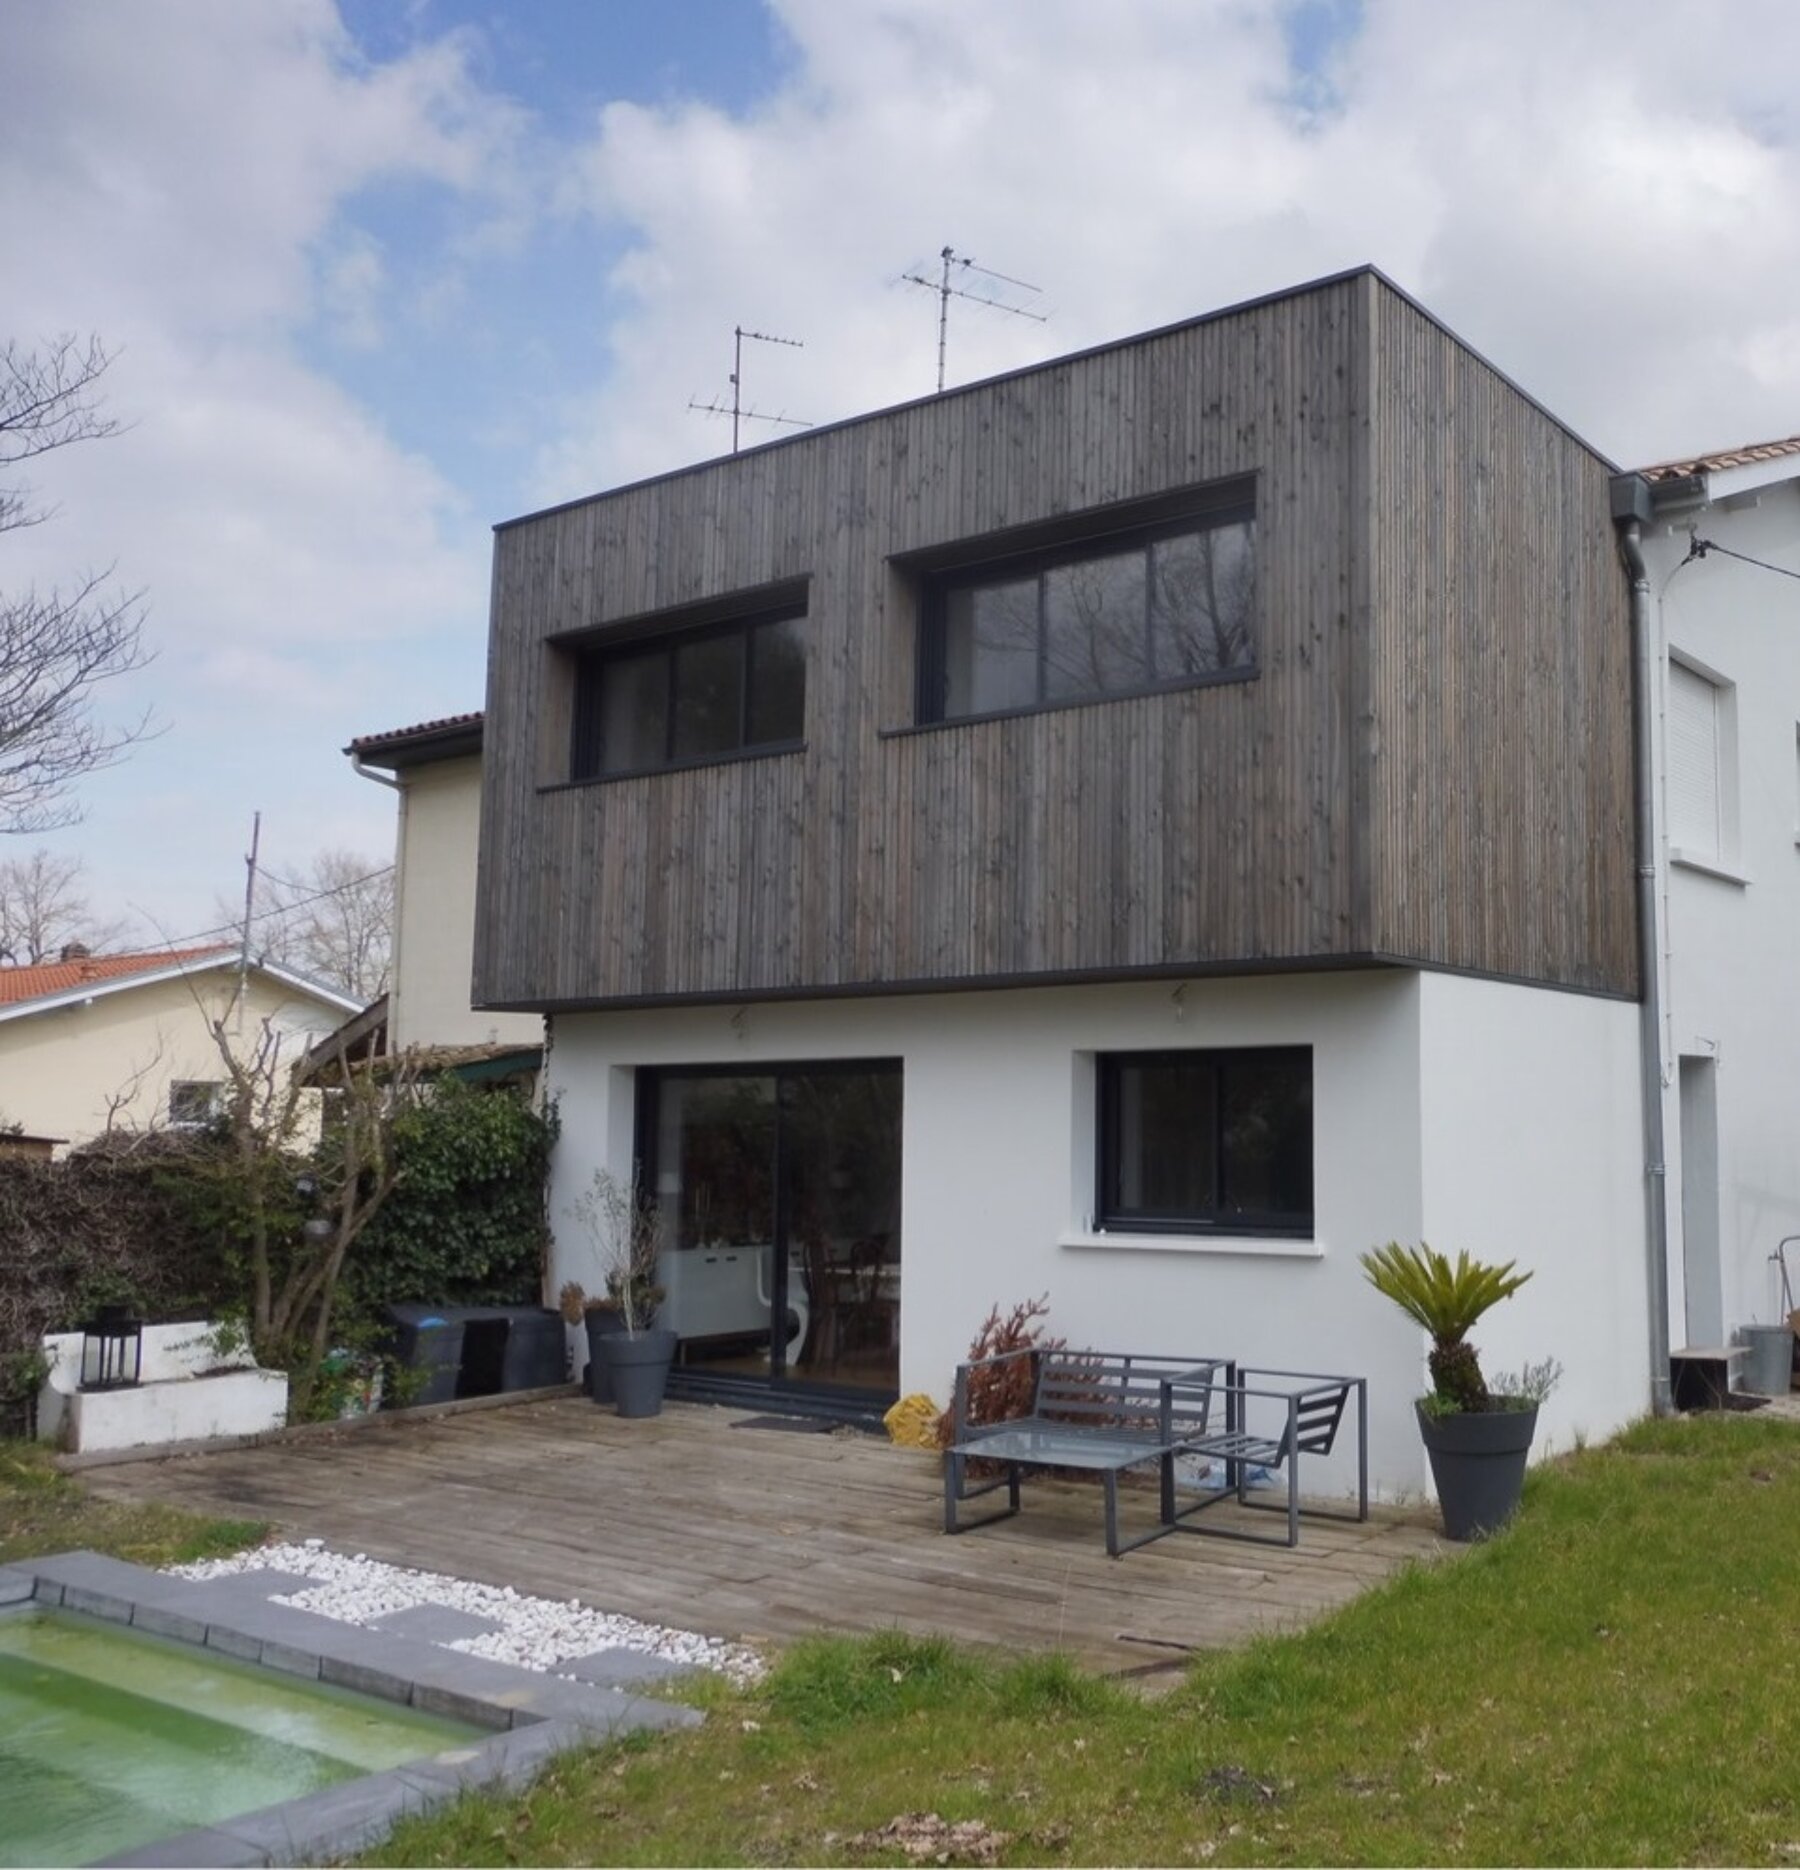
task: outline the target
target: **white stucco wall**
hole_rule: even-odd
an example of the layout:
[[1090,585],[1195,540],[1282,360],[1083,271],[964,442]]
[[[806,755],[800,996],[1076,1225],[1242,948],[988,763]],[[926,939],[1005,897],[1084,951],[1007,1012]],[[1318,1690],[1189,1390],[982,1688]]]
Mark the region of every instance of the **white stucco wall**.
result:
[[1423,1237],[1439,1250],[1494,1261],[1515,1260],[1533,1279],[1489,1313],[1472,1335],[1488,1374],[1553,1357],[1563,1365],[1563,1379],[1542,1413],[1534,1458],[1571,1445],[1578,1435],[1598,1440],[1649,1408],[1645,1203],[1638,1069],[1638,1008],[1628,1003],[1445,974],[1420,976],[1420,1081]]
[[[1356,1254],[1387,1237],[1416,1238],[1421,1227],[1418,978],[1398,972],[1224,982],[1045,989],[860,1001],[566,1016],[555,1019],[549,1072],[563,1122],[551,1189],[556,1243],[551,1284],[597,1279],[569,1205],[601,1164],[628,1173],[633,1137],[633,1066],[897,1057],[904,1062],[902,1388],[946,1400],[951,1373],[990,1305],[1049,1293],[1052,1328],[1077,1343],[1371,1375],[1371,1471],[1388,1492],[1420,1493],[1424,1468],[1410,1409],[1419,1357],[1417,1332],[1362,1282]],[[1093,1195],[1092,1057],[1096,1050],[1291,1043],[1314,1047],[1316,1238],[1312,1241],[1171,1242],[1095,1236],[1088,1227]]]
[[[236,971],[208,970],[180,978],[117,990],[0,1023],[0,1115],[34,1133],[80,1143],[108,1128],[110,1099],[120,1099],[111,1121],[115,1128],[151,1128],[167,1123],[170,1086],[177,1081],[222,1082],[226,1074],[209,1023],[226,1011],[236,987]],[[345,1017],[342,1008],[311,998],[253,971],[241,1021],[250,1045],[266,1017],[287,1038],[283,1055],[294,1060]]]
[[471,1004],[481,773],[480,755],[403,769],[397,845],[396,926],[389,1014],[392,1045],[538,1044],[543,1028],[536,1015],[474,1011]]
[[[1678,1081],[1681,1056],[1712,1061],[1718,1127],[1719,1281],[1725,1329],[1779,1319],[1777,1284],[1769,1258],[1782,1236],[1800,1232],[1800,851],[1800,581],[1716,554],[1684,564],[1694,533],[1753,558],[1800,572],[1800,485],[1791,460],[1712,479],[1715,499],[1650,529],[1644,544],[1663,655],[1659,701],[1666,706],[1667,652],[1674,649],[1734,685],[1735,746],[1727,749],[1726,773],[1737,799],[1737,846],[1714,872],[1670,857],[1667,791],[1659,791],[1659,842],[1663,857],[1665,1126],[1667,1131],[1671,1341],[1677,1348],[1690,1341],[1684,1260],[1682,1119]],[[1667,722],[1659,705],[1656,736],[1661,747]],[[1800,1276],[1800,1249],[1790,1249],[1790,1266]]]

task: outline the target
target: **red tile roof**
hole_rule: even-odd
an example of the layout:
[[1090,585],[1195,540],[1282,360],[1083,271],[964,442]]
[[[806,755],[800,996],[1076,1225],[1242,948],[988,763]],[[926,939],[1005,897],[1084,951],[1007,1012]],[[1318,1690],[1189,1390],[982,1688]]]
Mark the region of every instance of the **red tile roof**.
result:
[[1643,468],[1639,472],[1652,483],[1758,464],[1800,454],[1800,435],[1783,439],[1747,445],[1675,461],[1666,462]]
[[228,943],[193,948],[118,955],[89,955],[36,965],[0,967],[0,1005],[9,1005],[70,991],[93,982],[115,980],[135,974],[158,972],[231,951]]
[[480,729],[485,718],[481,710],[426,721],[401,728],[355,738],[349,745],[349,751],[360,753],[383,749],[418,738],[431,737],[464,729]]

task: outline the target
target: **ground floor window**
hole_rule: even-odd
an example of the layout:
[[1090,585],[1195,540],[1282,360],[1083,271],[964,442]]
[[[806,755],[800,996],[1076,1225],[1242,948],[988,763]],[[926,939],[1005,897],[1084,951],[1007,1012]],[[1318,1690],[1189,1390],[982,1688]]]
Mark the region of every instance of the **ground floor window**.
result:
[[1313,1223],[1312,1130],[1312,1056],[1308,1047],[1104,1053],[1097,1060],[1099,1128],[1097,1226],[1132,1231],[1310,1234]]

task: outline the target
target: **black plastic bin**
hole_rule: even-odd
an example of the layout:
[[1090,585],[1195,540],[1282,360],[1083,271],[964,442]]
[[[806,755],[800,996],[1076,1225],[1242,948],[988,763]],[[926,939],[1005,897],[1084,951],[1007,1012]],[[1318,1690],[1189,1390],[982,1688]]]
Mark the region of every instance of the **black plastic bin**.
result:
[[432,1306],[412,1302],[387,1308],[395,1330],[394,1356],[402,1366],[427,1372],[423,1387],[409,1394],[408,1401],[424,1404],[560,1384],[566,1379],[565,1331],[559,1313],[536,1306]]
[[559,1312],[541,1307],[518,1306],[498,1308],[510,1324],[503,1367],[502,1388],[507,1391],[555,1386],[568,1380],[568,1363],[566,1330]]
[[388,1307],[388,1315],[395,1328],[394,1357],[402,1367],[425,1373],[420,1387],[408,1386],[407,1401],[416,1404],[447,1402],[456,1399],[461,1374],[465,1312],[461,1308],[438,1307],[422,1304],[401,1304]]

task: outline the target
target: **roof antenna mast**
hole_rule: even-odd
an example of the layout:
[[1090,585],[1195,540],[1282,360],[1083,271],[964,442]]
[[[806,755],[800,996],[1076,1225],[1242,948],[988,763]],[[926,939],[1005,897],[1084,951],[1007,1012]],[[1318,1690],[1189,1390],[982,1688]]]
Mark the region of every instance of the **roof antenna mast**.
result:
[[937,367],[937,388],[940,393],[945,388],[949,300],[953,297],[965,298],[991,309],[1038,322],[1047,322],[1047,314],[1009,303],[992,293],[952,285],[953,268],[960,269],[954,276],[968,281],[974,276],[1036,296],[1042,289],[1021,280],[978,265],[967,256],[959,256],[947,244],[941,251],[941,277],[935,281],[916,271],[905,272],[901,279],[932,291],[939,300]]
[[756,331],[738,325],[734,327],[734,365],[730,376],[731,398],[729,408],[717,400],[703,403],[690,398],[688,409],[711,415],[730,415],[732,422],[732,453],[739,452],[741,421],[750,420],[797,427],[813,426],[810,422],[780,414],[768,415],[743,407],[741,394],[743,344],[746,339],[793,348],[805,348],[802,341]]

